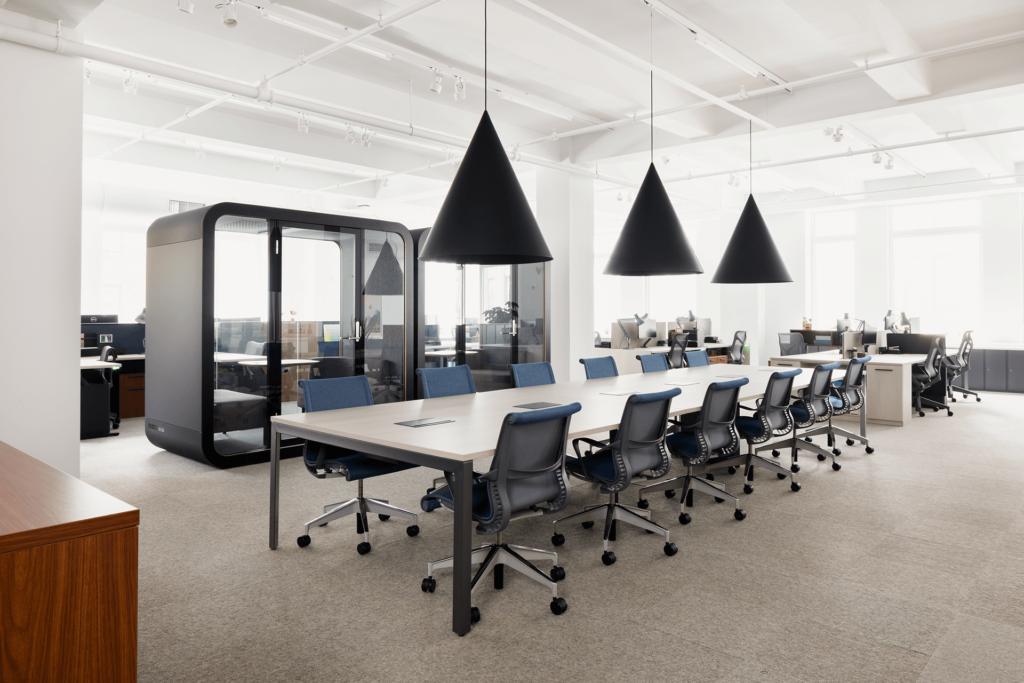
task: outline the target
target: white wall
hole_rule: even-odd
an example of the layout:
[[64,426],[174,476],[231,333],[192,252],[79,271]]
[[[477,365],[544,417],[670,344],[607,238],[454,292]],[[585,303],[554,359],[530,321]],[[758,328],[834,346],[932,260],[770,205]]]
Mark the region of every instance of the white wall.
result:
[[[0,114],[0,207],[4,207],[0,231],[0,314],[5,330],[0,337],[0,356],[9,360],[3,369],[5,389],[0,394],[0,440],[77,477],[79,473],[79,345],[80,325],[83,66],[80,60],[0,41],[0,92],[4,93]],[[0,10],[1,20],[52,34],[55,28]]]
[[[1024,334],[1021,316],[1022,306],[1022,227],[1024,223],[1022,215],[1023,193],[1010,193],[982,197],[982,263],[985,330],[975,331],[975,338],[995,342],[1020,342]],[[954,264],[950,264],[949,286],[956,286],[957,278]],[[951,344],[960,342],[951,340]]]
[[538,221],[553,257],[548,284],[551,303],[549,318],[551,326],[551,361],[557,381],[585,379],[585,375],[578,358],[593,356],[594,309],[594,183],[590,178],[555,170],[541,169],[537,171],[536,192],[536,208]]

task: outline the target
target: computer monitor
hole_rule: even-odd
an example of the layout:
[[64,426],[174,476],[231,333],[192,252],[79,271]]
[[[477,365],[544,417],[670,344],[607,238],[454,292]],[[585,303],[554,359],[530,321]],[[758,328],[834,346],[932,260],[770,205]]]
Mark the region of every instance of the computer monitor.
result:
[[854,319],[847,317],[848,318],[837,319],[837,332],[841,334],[847,331],[862,331],[863,329],[864,321]]
[[110,314],[84,315],[81,315],[81,323],[85,324],[106,323],[104,324],[118,323],[118,314]]
[[341,340],[340,323],[323,323],[323,341],[328,342],[336,342]]
[[638,339],[643,340],[643,346],[646,346],[651,339],[657,337],[657,322],[647,315],[643,317],[638,315],[634,315],[637,325],[638,335]]

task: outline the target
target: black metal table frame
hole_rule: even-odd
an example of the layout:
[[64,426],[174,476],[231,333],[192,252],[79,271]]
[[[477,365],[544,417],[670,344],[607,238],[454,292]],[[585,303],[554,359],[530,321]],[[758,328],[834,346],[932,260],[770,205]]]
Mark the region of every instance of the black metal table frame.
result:
[[461,636],[471,631],[471,600],[472,500],[473,460],[463,461],[389,447],[378,444],[273,422],[271,429],[271,460],[269,534],[269,547],[273,550],[277,548],[279,539],[280,450],[282,436],[290,436],[355,450],[370,455],[385,457],[398,461],[444,471],[450,474],[453,484],[454,512],[453,573],[453,631]]

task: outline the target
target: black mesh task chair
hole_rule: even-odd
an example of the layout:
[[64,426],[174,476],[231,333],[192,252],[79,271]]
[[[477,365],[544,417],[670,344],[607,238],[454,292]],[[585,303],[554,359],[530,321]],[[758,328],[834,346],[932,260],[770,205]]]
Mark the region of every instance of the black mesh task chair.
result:
[[[839,456],[841,452],[838,447],[838,438],[844,435],[848,446],[853,446],[855,442],[863,443],[868,454],[875,452],[866,437],[834,426],[832,418],[858,410],[866,410],[866,363],[871,360],[871,355],[861,358],[851,359],[843,379],[832,383],[830,401],[832,405],[832,411],[825,426],[804,432],[803,436],[806,441],[811,441],[812,437],[821,434],[827,435],[827,446],[832,449],[833,456]],[[825,456],[818,454],[818,460],[824,460]]]
[[942,361],[947,373],[947,396],[953,403],[957,400],[953,394],[954,392],[962,394],[965,400],[969,394],[975,396],[977,402],[982,401],[978,393],[963,387],[953,385],[954,381],[966,377],[970,369],[970,359],[974,346],[972,337],[973,331],[966,331],[963,336],[957,355],[944,357]]
[[[117,362],[117,355],[115,349],[109,346],[104,346],[101,350],[100,357],[100,361],[105,362]],[[109,391],[113,392],[114,372],[113,368],[106,368],[101,371],[103,381],[107,386]],[[117,429],[120,424],[119,415],[117,412],[109,411],[109,418],[113,429]]]
[[677,489],[681,489],[683,493],[680,502],[679,522],[684,525],[690,523],[692,517],[684,508],[692,506],[692,492],[697,491],[714,496],[716,501],[720,503],[728,499],[735,503],[734,518],[742,521],[746,516],[745,511],[739,508],[738,498],[726,493],[723,486],[711,483],[714,475],[707,474],[703,479],[699,474],[728,460],[738,453],[739,439],[735,424],[738,410],[738,399],[740,388],[749,383],[749,378],[743,377],[719,383],[714,381],[708,387],[697,422],[688,428],[667,436],[666,441],[671,454],[681,458],[686,466],[686,475],[666,480],[641,488],[639,506],[644,507],[648,506],[643,494],[664,490],[666,497],[673,498]]
[[743,351],[746,341],[747,335],[746,331],[737,331],[731,344],[728,353],[728,364],[743,364]]
[[686,367],[684,354],[687,347],[687,342],[685,334],[675,334],[672,338],[670,349],[667,358],[671,368],[676,369]]
[[936,412],[940,409],[946,409],[948,416],[952,416],[953,412],[947,404],[922,395],[926,390],[943,381],[942,364],[942,344],[938,336],[933,341],[925,361],[912,366],[911,381],[914,404],[920,417],[924,417],[923,406],[928,405]]
[[827,458],[832,457],[832,469],[837,472],[842,466],[834,460],[840,452],[834,448],[831,452],[811,442],[813,437],[798,434],[800,429],[812,429],[816,424],[829,422],[837,404],[841,405],[842,401],[832,395],[833,383],[832,376],[834,371],[842,365],[837,361],[832,363],[815,366],[809,385],[801,391],[789,408],[795,423],[794,436],[756,450],[766,450],[772,448],[772,455],[778,457],[780,448],[789,448],[791,452],[791,472],[799,472],[798,450],[806,450],[816,453],[818,460],[823,461]]
[[[584,528],[592,528],[596,521],[604,520],[603,550],[602,561],[606,566],[616,562],[616,556],[609,548],[609,542],[616,541],[616,528],[619,521],[664,536],[664,554],[671,556],[676,554],[678,548],[670,540],[670,531],[650,521],[651,512],[619,504],[619,494],[627,489],[635,477],[642,479],[657,479],[668,473],[671,463],[665,448],[666,434],[672,399],[682,393],[678,387],[669,390],[645,394],[633,394],[627,398],[618,429],[609,443],[586,438],[573,439],[573,446],[577,457],[567,459],[566,468],[570,475],[598,485],[601,493],[609,496],[608,503],[586,506],[583,511],[554,522],[552,543],[559,547],[566,540],[558,530],[558,525],[569,520],[580,521]],[[580,442],[592,447],[583,453],[580,452]]]
[[806,353],[806,345],[803,336],[798,333],[779,333],[779,340],[780,352],[782,356],[797,355]]
[[[549,588],[552,594],[551,611],[558,616],[568,609],[565,599],[557,597],[557,582],[565,578],[565,571],[557,565],[557,553],[503,543],[502,534],[512,520],[560,512],[570,502],[571,488],[566,471],[565,454],[571,416],[581,410],[579,402],[551,408],[508,414],[502,426],[489,472],[481,474],[475,473],[472,488],[472,514],[478,534],[495,535],[495,541],[472,550],[472,564],[481,565],[471,582],[473,591],[493,571],[495,589],[503,589],[503,567],[507,566]],[[438,503],[448,509],[455,509],[450,478],[446,486],[423,497],[420,503],[424,510]],[[433,570],[453,567],[453,557],[448,557],[427,564],[428,573],[421,585],[422,591],[433,593],[436,588]],[[531,563],[536,560],[547,560],[553,563],[551,575],[545,574]],[[480,621],[480,610],[472,606],[472,621]]]

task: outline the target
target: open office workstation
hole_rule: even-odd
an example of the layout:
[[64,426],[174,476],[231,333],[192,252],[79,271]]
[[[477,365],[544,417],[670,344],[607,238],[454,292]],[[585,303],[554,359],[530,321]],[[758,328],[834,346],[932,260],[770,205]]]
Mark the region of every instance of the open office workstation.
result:
[[0,291],[5,388],[0,417],[0,682],[26,682],[597,680],[911,682],[1023,680],[1024,459],[1018,457],[1024,366],[1024,6],[1003,0],[706,3],[449,0],[256,2],[240,0],[0,0],[0,192]]

